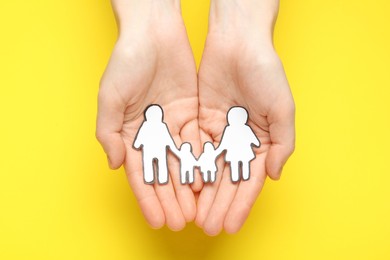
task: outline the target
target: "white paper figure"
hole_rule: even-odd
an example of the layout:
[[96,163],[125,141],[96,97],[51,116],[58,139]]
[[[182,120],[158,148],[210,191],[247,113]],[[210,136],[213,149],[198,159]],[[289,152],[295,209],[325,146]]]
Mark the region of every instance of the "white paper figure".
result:
[[210,142],[205,142],[203,152],[199,158],[198,163],[200,170],[202,174],[203,180],[205,183],[211,181],[209,182],[214,182],[216,178],[217,167],[216,164],[216,159],[219,154],[217,152],[214,148],[213,144]]
[[192,153],[192,148],[190,143],[184,142],[181,146],[179,152],[175,155],[180,158],[180,176],[181,184],[192,183],[194,182],[194,168],[195,168],[197,164],[197,160],[196,159]]
[[141,126],[136,136],[133,146],[136,150],[142,147],[143,157],[143,165],[144,179],[145,183],[150,184],[154,183],[154,170],[155,168],[159,184],[164,184],[168,182],[167,152],[168,148],[175,154],[179,152],[171,136],[167,126],[163,121],[163,109],[158,105],[151,105],[145,109],[145,120]]
[[240,178],[239,174],[241,171],[243,180],[248,180],[250,176],[250,161],[254,159],[255,155],[252,149],[252,146],[260,147],[260,142],[252,130],[247,124],[248,116],[248,112],[242,107],[232,107],[228,112],[227,116],[228,126],[225,127],[220,144],[216,151],[217,155],[226,150],[225,161],[230,163],[231,178],[233,182],[237,182]]
[[143,157],[143,170],[145,183],[150,184],[154,183],[156,174],[159,183],[164,184],[168,182],[167,152],[169,148],[180,160],[180,180],[182,184],[190,183],[194,183],[194,168],[199,166],[204,182],[215,182],[217,169],[216,162],[217,157],[225,151],[225,161],[230,164],[231,180],[235,182],[239,181],[241,176],[244,181],[250,179],[250,161],[256,157],[253,151],[253,146],[260,147],[260,142],[252,130],[247,124],[248,118],[248,113],[244,107],[232,107],[227,114],[227,120],[228,124],[225,128],[222,135],[220,144],[216,150],[211,142],[206,142],[201,156],[198,161],[192,153],[192,148],[190,143],[183,143],[179,150],[176,146],[170,134],[167,126],[163,121],[163,109],[158,105],[151,105],[145,109],[145,119],[137,133],[133,146],[136,149],[142,149]]

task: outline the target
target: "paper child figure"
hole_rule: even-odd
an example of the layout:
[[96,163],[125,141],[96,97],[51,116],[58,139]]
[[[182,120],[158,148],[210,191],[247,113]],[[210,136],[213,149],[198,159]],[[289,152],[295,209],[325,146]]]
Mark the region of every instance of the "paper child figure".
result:
[[213,144],[210,142],[205,142],[203,151],[204,150],[200,157],[199,156],[198,164],[203,177],[203,180],[205,183],[210,181],[213,182],[215,181],[216,177],[217,168],[216,163],[216,157],[219,155],[214,148]]
[[192,153],[192,148],[190,143],[184,142],[181,146],[179,152],[175,155],[180,158],[180,176],[181,184],[192,183],[194,182],[194,168],[195,168],[197,164],[197,160],[196,159]]
[[230,163],[231,177],[232,181],[236,182],[240,180],[239,172],[241,172],[243,180],[248,180],[250,176],[250,161],[254,159],[255,155],[252,149],[252,146],[260,147],[260,142],[252,130],[247,124],[248,116],[248,112],[242,107],[232,107],[228,112],[227,116],[228,126],[226,126],[223,133],[221,142],[216,152],[219,154],[226,150],[225,161]]
[[167,153],[168,147],[175,155],[179,152],[171,136],[167,126],[163,121],[163,109],[158,105],[151,105],[146,108],[144,115],[145,119],[136,136],[133,146],[136,150],[142,147],[143,157],[143,165],[144,179],[145,183],[150,184],[154,183],[154,170],[155,168],[159,184],[166,184],[168,180]]

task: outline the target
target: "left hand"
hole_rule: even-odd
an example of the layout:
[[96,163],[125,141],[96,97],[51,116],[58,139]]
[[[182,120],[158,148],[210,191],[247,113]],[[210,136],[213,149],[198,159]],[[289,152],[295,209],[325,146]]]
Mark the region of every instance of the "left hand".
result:
[[[272,28],[264,29],[273,26],[273,21],[263,21],[259,27],[254,21],[252,12],[257,7],[244,6],[248,3],[241,2],[237,8],[229,8],[229,3],[220,4],[219,0],[214,0],[211,5],[209,31],[198,76],[199,86],[199,120],[202,142],[212,141],[217,148],[221,140],[222,132],[226,124],[226,114],[230,107],[236,105],[243,106],[249,111],[249,119],[248,124],[262,143],[260,148],[255,149],[256,157],[251,163],[251,177],[249,181],[242,181],[238,184],[231,183],[229,166],[224,167],[220,164],[216,182],[204,185],[198,200],[198,208],[196,223],[204,229],[207,234],[216,236],[223,228],[230,233],[237,232],[242,226],[263,186],[267,175],[273,179],[279,179],[284,164],[294,150],[295,134],[294,122],[295,106],[282,64],[273,47],[272,40]],[[272,14],[263,16],[275,20],[278,6],[261,6]],[[264,0],[258,2],[268,2]]]

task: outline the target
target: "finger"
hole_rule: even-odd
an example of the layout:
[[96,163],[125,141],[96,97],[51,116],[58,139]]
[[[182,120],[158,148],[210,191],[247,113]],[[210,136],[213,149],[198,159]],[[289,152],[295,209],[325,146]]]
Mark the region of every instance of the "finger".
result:
[[[196,215],[196,203],[194,194],[192,190],[189,185],[185,184],[181,184],[180,177],[180,164],[179,159],[169,154],[168,159],[168,164],[169,172],[170,176],[176,196],[176,198],[186,222],[190,222],[193,221]],[[181,143],[180,137],[178,135],[173,138],[176,145]]]
[[291,95],[290,98],[286,98],[286,100],[280,100],[283,102],[276,102],[276,104],[279,104],[279,107],[271,109],[271,112],[268,118],[270,125],[269,129],[270,133],[271,145],[268,152],[265,164],[267,173],[271,178],[275,180],[279,179],[281,175],[282,169],[287,160],[294,151],[295,143],[295,108]]
[[96,130],[96,136],[98,140],[102,146],[107,156],[110,168],[115,169],[119,168],[122,165],[125,158],[126,149],[122,138],[120,132],[122,128],[124,115],[125,106],[118,96],[108,92],[106,87],[101,87],[99,92],[98,103],[98,110]]
[[126,173],[129,183],[144,216],[149,225],[154,228],[161,228],[165,223],[165,217],[164,212],[155,191],[153,186],[145,184],[143,178],[142,156],[141,152],[135,151],[132,147],[131,149],[131,144],[127,144],[127,147],[129,147],[124,165]]
[[225,167],[225,168],[220,185],[216,194],[216,196],[207,216],[207,217],[204,223],[203,228],[206,234],[213,236],[218,235],[222,231],[225,217],[237,191],[238,185],[232,182],[230,176],[230,167]]
[[[193,120],[185,125],[181,130],[180,134],[181,140],[183,140],[190,143],[192,147],[192,151],[196,158],[198,158],[201,152],[200,136],[199,131],[199,127],[198,120]],[[194,192],[198,192],[202,189],[203,185],[203,183],[200,177],[199,172],[196,168],[194,179],[194,183],[190,185],[193,191]]]
[[167,184],[160,184],[156,181],[154,185],[155,190],[162,207],[165,214],[166,224],[171,230],[176,231],[182,230],[185,226],[186,222],[181,209],[177,200],[172,182],[172,175]]
[[[174,188],[172,183],[180,176],[176,176],[173,170],[174,165],[177,165],[172,155],[167,153],[166,161],[163,160],[158,162],[158,166],[160,169],[164,169],[168,170],[169,177],[168,179],[168,183],[164,184],[160,184],[158,180],[158,176],[163,173],[158,173],[154,186],[155,191],[165,214],[166,225],[173,231],[178,231],[184,228],[186,223],[185,218],[183,214],[176,196]],[[180,142],[176,136],[175,142]],[[171,138],[175,139],[174,137]]]
[[[222,156],[220,156],[217,161],[217,166],[218,170],[215,182],[211,183],[204,184],[202,189],[199,194],[197,202],[197,213],[196,217],[195,222],[197,226],[202,227],[214,200],[217,191],[221,181],[224,168],[225,164]],[[202,131],[200,131],[200,137],[201,143],[212,142],[212,138],[208,135]],[[199,170],[198,178],[201,179],[201,174]],[[218,143],[215,143],[214,146],[218,148]]]
[[209,213],[210,209],[212,206],[218,190],[218,188],[221,182],[223,173],[224,173],[225,163],[222,157],[220,157],[217,161],[217,165],[218,169],[216,179],[216,181],[212,183],[208,183],[204,184],[203,188],[200,193],[198,198],[197,205],[197,213],[195,221],[196,225],[203,228],[204,223]]
[[238,188],[237,192],[225,218],[224,223],[224,228],[227,233],[235,233],[239,231],[243,225],[247,218],[264,184],[266,177],[265,167],[264,165],[265,159],[265,155],[261,155],[251,162],[251,175],[249,181],[241,181]]

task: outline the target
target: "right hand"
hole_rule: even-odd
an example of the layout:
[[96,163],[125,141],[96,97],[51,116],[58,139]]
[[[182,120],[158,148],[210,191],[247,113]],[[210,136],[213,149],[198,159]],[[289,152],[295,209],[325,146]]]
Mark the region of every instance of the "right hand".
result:
[[[180,184],[178,159],[169,156],[170,177],[168,185],[146,185],[143,180],[142,153],[132,147],[137,131],[144,118],[143,113],[145,108],[150,104],[157,104],[161,105],[165,113],[164,121],[168,124],[170,132],[177,145],[181,144],[183,140],[191,142],[195,153],[200,153],[198,122],[198,100],[196,68],[178,3],[166,0],[149,3],[149,1],[127,1],[115,0],[113,4],[118,19],[120,30],[119,37],[101,81],[99,93],[96,135],[107,155],[110,167],[117,170],[123,163],[130,184],[142,211],[148,223],[155,228],[159,228],[166,224],[171,230],[179,230],[184,228],[186,222],[192,221],[196,214],[196,204],[194,194],[190,186]],[[202,188],[199,181],[193,188],[198,191]]]

